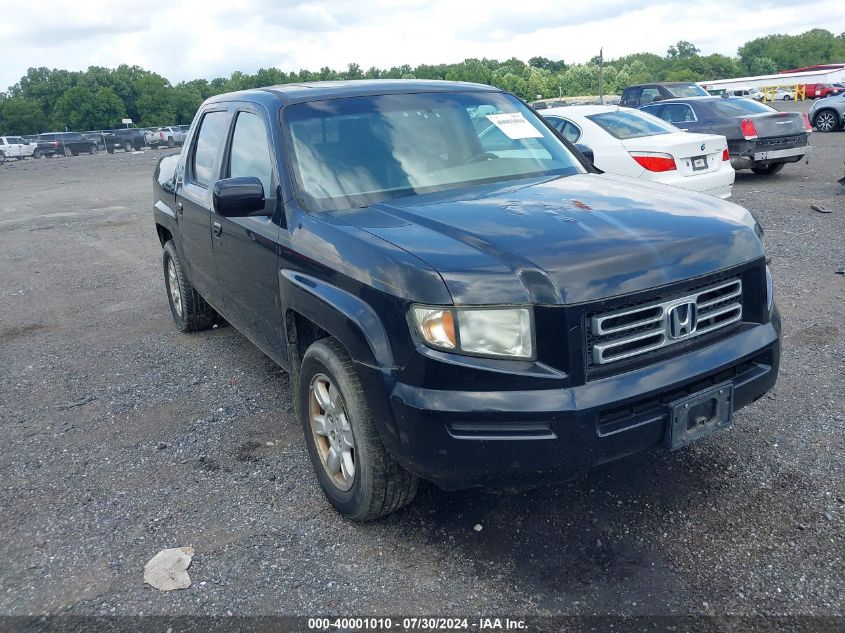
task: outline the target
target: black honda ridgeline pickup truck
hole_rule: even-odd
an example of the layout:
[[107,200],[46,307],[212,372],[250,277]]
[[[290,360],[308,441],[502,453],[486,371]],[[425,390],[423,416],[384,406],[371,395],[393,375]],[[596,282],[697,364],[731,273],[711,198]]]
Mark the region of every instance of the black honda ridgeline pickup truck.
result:
[[658,445],[676,449],[729,425],[734,411],[758,399],[774,385],[778,373],[780,324],[759,226],[746,209],[703,194],[599,173],[584,156],[513,95],[485,85],[424,81],[359,81],[288,85],[215,96],[200,106],[181,153],[161,159],[154,178],[154,218],[163,251],[164,278],[173,318],[182,332],[208,328],[221,315],[289,373],[309,455],[326,496],[343,515],[360,521],[379,517],[411,502],[421,477],[448,489],[562,480],[591,466]]

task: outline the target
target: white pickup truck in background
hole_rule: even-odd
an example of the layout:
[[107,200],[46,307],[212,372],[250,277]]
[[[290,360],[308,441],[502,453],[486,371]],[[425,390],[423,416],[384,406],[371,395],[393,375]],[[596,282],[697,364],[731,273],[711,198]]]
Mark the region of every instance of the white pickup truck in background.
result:
[[20,160],[32,156],[37,146],[37,143],[31,143],[25,139],[15,136],[0,137],[0,163],[6,162],[5,160],[13,158]]
[[164,146],[173,147],[184,143],[186,135],[186,131],[179,126],[160,127],[153,132],[147,134],[145,139],[147,144],[152,147],[157,146]]

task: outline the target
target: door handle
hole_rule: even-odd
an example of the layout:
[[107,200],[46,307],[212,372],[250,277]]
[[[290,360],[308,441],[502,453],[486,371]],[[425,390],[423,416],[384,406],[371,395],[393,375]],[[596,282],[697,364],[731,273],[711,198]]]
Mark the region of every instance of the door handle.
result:
[[214,221],[213,224],[213,235],[216,237],[221,237],[222,233],[222,226],[220,222]]
[[184,207],[182,202],[177,202],[176,205],[177,212],[182,215]]

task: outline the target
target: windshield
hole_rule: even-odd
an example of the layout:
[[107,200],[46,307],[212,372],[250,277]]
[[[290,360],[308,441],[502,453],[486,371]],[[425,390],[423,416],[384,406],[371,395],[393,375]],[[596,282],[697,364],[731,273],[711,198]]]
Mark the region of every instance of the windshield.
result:
[[691,83],[690,84],[674,85],[667,86],[667,90],[676,97],[683,98],[701,96],[709,96],[709,93],[697,84]]
[[678,128],[648,113],[625,109],[600,113],[586,116],[593,122],[617,139],[623,140],[648,136],[680,132]]
[[713,106],[721,113],[731,117],[753,114],[768,113],[777,111],[772,108],[756,101],[745,99],[725,99],[712,102]]
[[456,188],[472,184],[504,181],[529,177],[583,173],[584,169],[558,138],[519,100],[508,94],[495,92],[401,94],[345,98],[294,104],[284,109],[284,118],[292,147],[294,175],[304,206],[316,210],[330,210],[364,206],[395,198]]

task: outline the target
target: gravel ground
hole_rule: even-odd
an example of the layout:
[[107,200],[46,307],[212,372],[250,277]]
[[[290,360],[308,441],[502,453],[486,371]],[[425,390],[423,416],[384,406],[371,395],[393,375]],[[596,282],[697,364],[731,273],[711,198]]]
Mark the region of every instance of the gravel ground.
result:
[[[165,299],[158,244],[150,217],[151,176],[159,151],[6,163],[0,172],[0,614],[458,614],[744,614],[833,615],[845,613],[845,471],[845,325],[843,319],[845,248],[845,188],[835,182],[843,173],[845,133],[812,135],[816,150],[807,163],[791,165],[774,178],[739,173],[733,199],[757,213],[764,227],[784,324],[782,375],[774,392],[738,413],[733,428],[678,453],[657,450],[604,466],[568,484],[529,490],[445,492],[425,485],[411,507],[380,522],[362,525],[341,520],[321,495],[295,423],[287,375],[229,326],[188,336],[176,333]],[[196,550],[188,590],[163,593],[143,584],[143,564],[163,548],[192,545]],[[813,212],[811,203],[833,212]]]

